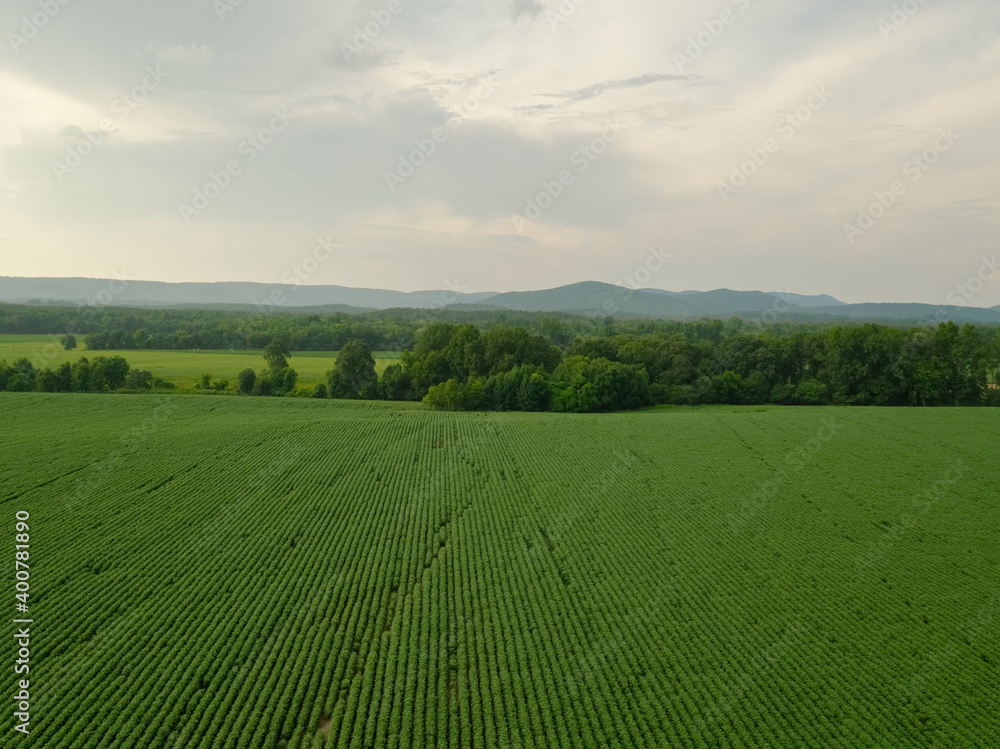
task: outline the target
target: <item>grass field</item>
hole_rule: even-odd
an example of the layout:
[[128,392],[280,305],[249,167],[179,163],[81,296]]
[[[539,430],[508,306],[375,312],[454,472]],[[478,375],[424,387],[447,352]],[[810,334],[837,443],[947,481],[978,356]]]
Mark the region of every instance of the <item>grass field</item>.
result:
[[[133,368],[146,369],[176,385],[180,390],[192,390],[203,374],[210,374],[215,379],[227,379],[234,383],[239,372],[248,367],[258,372],[266,368],[261,352],[249,351],[201,351],[195,350],[173,351],[87,351],[83,345],[83,336],[79,337],[80,348],[67,352],[57,345],[59,336],[41,335],[1,335],[0,340],[0,360],[6,359],[10,363],[19,358],[26,357],[37,367],[55,367],[67,361],[73,362],[84,356],[89,357],[119,355],[124,357]],[[293,352],[290,364],[299,376],[298,385],[312,389],[315,384],[326,381],[326,373],[333,368],[337,352]],[[386,367],[399,361],[400,352],[374,352],[377,373],[381,374]]]
[[[0,394],[0,414],[8,425],[0,467],[0,494],[8,529],[1,546],[4,560],[13,558],[15,511],[30,511],[33,723],[28,747],[403,747],[1000,747],[1000,425],[993,410],[753,408],[665,409],[614,415],[450,414],[391,404],[279,399]],[[5,635],[2,658],[14,662],[14,640]]]

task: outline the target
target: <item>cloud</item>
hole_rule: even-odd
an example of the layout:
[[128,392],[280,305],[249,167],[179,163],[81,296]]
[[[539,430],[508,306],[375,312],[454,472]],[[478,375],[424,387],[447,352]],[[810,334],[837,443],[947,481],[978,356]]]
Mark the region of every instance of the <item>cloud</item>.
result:
[[609,90],[637,88],[648,86],[656,83],[678,81],[690,84],[701,82],[700,77],[693,75],[677,75],[662,73],[647,73],[640,76],[597,83],[586,87],[552,94],[543,94],[549,97],[558,98],[573,102],[578,102],[594,98]]
[[[805,4],[787,0],[748,5],[681,75],[673,61],[719,14],[702,6],[649,0],[579,3],[556,28],[543,20],[562,0],[405,0],[386,24],[387,0],[299,1],[276,13],[270,4],[236,3],[222,22],[207,0],[126,3],[90,0],[73,15],[55,19],[0,69],[0,208],[9,273],[44,275],[53,264],[75,274],[105,276],[115,267],[163,280],[227,280],[235,274],[267,282],[284,267],[283,247],[308,246],[312,233],[338,232],[351,263],[328,281],[382,287],[440,287],[443,276],[458,274],[473,288],[533,288],[583,278],[612,281],[641,260],[648,245],[668,238],[683,247],[668,285],[678,288],[757,287],[828,293],[850,300],[904,298],[937,301],[978,267],[980,254],[995,252],[998,107],[1000,4],[990,0],[927,4],[886,41],[877,25],[890,11],[858,0]],[[865,266],[852,255],[841,225],[901,174],[902,163],[925,148],[938,127],[953,127],[962,138],[864,238]],[[616,114],[626,131],[522,237],[513,233],[509,217],[555,178]],[[809,118],[727,204],[715,187],[775,133],[776,118],[793,113],[820,84],[837,95]],[[186,225],[176,207],[235,157],[244,170],[201,217]],[[458,113],[463,120],[406,183],[390,193],[384,175]],[[67,179],[57,183],[52,168],[106,117],[118,127]],[[299,116],[252,164],[236,150],[286,104]],[[113,104],[159,64],[171,76],[124,117]],[[462,102],[491,72],[497,90],[474,111],[463,111]],[[900,284],[898,267],[918,268]]]
[[513,0],[512,7],[512,14],[515,22],[519,20],[523,17],[527,17],[533,20],[544,10],[544,6],[537,0]]

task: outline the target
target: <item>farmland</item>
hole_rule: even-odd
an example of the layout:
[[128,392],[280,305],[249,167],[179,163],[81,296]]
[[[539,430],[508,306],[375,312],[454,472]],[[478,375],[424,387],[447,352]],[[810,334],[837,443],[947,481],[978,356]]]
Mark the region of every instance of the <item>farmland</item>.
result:
[[[670,408],[609,415],[435,413],[410,404],[274,399],[3,393],[0,414],[9,427],[0,448],[0,501],[10,529],[17,510],[31,514],[32,731],[26,747],[451,747],[1000,747],[1000,425],[992,409]],[[13,639],[5,635],[0,656],[14,662]],[[4,560],[13,556],[13,531],[2,536]]]
[[[183,390],[192,390],[202,374],[210,374],[215,379],[227,379],[233,384],[238,373],[245,368],[260,370],[265,366],[260,351],[210,351],[196,350],[174,351],[139,350],[119,351],[87,351],[82,343],[78,349],[66,351],[57,345],[60,336],[42,335],[2,335],[0,339],[0,359],[10,363],[22,357],[28,358],[37,367],[52,367],[65,362],[74,362],[83,357],[118,355],[124,357],[132,368],[149,370]],[[298,385],[310,389],[318,383],[326,381],[326,373],[333,368],[337,352],[294,352],[290,363],[299,375]],[[376,369],[379,374],[390,364],[398,363],[399,352],[375,352]]]

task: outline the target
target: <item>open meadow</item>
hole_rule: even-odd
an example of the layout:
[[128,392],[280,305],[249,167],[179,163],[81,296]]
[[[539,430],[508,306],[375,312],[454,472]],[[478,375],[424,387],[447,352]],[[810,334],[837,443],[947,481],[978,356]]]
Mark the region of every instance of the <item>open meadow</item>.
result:
[[[671,408],[607,415],[441,413],[406,404],[254,398],[2,393],[0,414],[9,428],[0,447],[0,497],[10,528],[16,511],[31,513],[32,746],[201,748],[416,747],[1000,747],[1000,424],[993,409]],[[3,535],[2,557],[13,559],[13,531]],[[15,645],[9,637],[2,652],[12,663]]]
[[[55,367],[65,362],[74,362],[82,357],[109,356],[123,356],[133,369],[151,370],[154,375],[174,384],[179,390],[193,390],[203,374],[211,374],[214,380],[227,379],[234,385],[238,373],[248,367],[260,372],[266,365],[260,351],[156,350],[88,351],[83,342],[84,336],[78,336],[79,348],[69,351],[63,350],[59,343],[60,335],[13,335],[0,335],[0,359],[10,363],[22,357],[29,359],[36,368]],[[333,368],[338,352],[308,351],[291,353],[290,366],[299,374],[297,385],[311,389],[317,384],[326,381],[326,374]],[[376,362],[376,370],[380,375],[386,367],[399,362],[400,352],[372,352]]]

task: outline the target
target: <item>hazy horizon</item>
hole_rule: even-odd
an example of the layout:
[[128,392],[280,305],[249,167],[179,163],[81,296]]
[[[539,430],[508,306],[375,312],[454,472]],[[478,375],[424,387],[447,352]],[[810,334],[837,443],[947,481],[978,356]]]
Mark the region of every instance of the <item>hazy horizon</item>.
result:
[[[700,289],[671,289],[654,286],[633,286],[589,279],[569,282],[552,287],[497,289],[473,289],[461,287],[449,282],[437,288],[424,288],[402,289],[367,286],[345,286],[341,284],[312,283],[308,281],[288,282],[281,280],[270,282],[236,279],[217,281],[163,281],[155,279],[140,279],[119,275],[113,278],[101,278],[74,276],[6,276],[6,278],[20,278],[28,280],[73,280],[106,281],[116,285],[115,294],[125,290],[128,283],[205,284],[256,284],[273,287],[293,288],[311,288],[334,287],[360,291],[381,291],[404,294],[436,293],[441,291],[446,294],[455,292],[472,295],[544,292],[589,283],[606,283],[633,291],[660,291],[675,294],[698,294],[718,291],[749,292],[760,292],[781,296],[829,297],[844,304],[925,304],[914,300],[906,302],[887,302],[879,299],[845,300],[834,294],[819,293],[802,295],[786,289],[758,289],[723,287]],[[938,302],[939,306],[993,309],[996,305],[986,306],[972,302],[956,304],[962,297],[953,293],[951,298]],[[280,305],[293,308],[297,305],[287,303]]]

